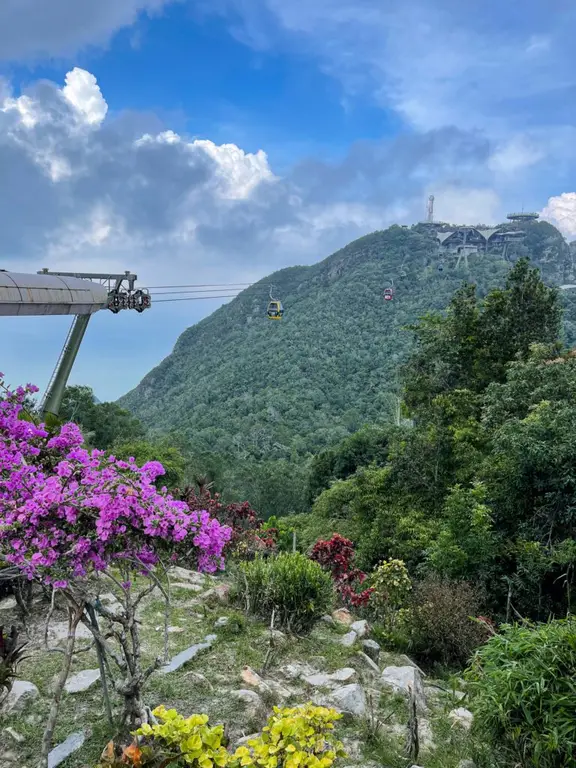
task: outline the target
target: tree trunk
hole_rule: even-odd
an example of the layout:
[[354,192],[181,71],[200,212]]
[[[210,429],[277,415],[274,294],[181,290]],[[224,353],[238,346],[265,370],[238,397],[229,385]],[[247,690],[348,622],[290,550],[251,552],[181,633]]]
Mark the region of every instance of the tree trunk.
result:
[[48,768],[48,757],[52,744],[53,733],[55,728],[62,695],[69,673],[73,656],[74,649],[76,628],[84,612],[84,605],[69,604],[68,609],[68,632],[63,665],[57,680],[48,719],[45,728],[42,741],[41,757],[37,768]]

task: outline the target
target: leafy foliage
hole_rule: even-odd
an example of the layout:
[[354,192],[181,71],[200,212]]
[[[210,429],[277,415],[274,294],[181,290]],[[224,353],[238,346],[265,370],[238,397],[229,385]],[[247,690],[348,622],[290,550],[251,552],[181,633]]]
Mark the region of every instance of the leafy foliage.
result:
[[166,487],[169,491],[173,491],[183,484],[185,473],[185,459],[177,448],[169,444],[167,440],[152,442],[145,440],[136,440],[129,442],[121,442],[114,444],[111,450],[117,458],[125,460],[134,459],[138,465],[143,465],[149,462],[158,462],[164,467],[164,474],[155,480],[158,488]]
[[94,447],[100,449],[107,449],[117,442],[129,442],[141,440],[145,434],[145,430],[140,421],[129,412],[115,403],[110,402],[100,403],[96,401],[92,388],[85,386],[70,386],[66,388],[60,409],[60,419],[65,422],[72,421],[80,425],[86,440]]
[[383,562],[375,569],[370,579],[373,590],[370,601],[370,606],[375,615],[386,622],[393,614],[405,605],[412,589],[412,584],[407,570],[403,561],[391,559]]
[[517,761],[520,765],[541,768],[567,768],[574,765],[576,748],[576,621],[572,618],[537,625],[505,626],[478,651],[467,674],[467,678],[478,729],[500,753],[505,752],[511,761]]
[[368,602],[372,592],[371,588],[360,590],[359,589],[366,579],[366,574],[353,566],[354,552],[353,542],[335,533],[329,541],[319,540],[314,546],[310,555],[311,559],[317,562],[331,573],[337,590],[344,602],[356,607],[365,606]]
[[279,626],[296,633],[309,631],[317,620],[329,610],[332,604],[333,594],[330,576],[317,564],[300,553],[283,554],[267,559],[260,559],[242,565],[238,589],[249,611],[268,619],[274,611]]
[[287,709],[274,708],[274,713],[269,720],[261,736],[248,742],[248,746],[241,746],[236,750],[232,763],[235,768],[330,768],[337,757],[346,757],[343,744],[336,739],[333,733],[334,722],[343,717],[334,710],[318,707],[310,703],[302,707]]
[[472,587],[464,582],[455,582],[435,577],[430,577],[414,586],[407,622],[411,649],[418,658],[429,663],[439,663],[446,666],[466,664],[478,646],[488,639],[490,633],[485,621],[474,621],[478,616],[480,608],[480,600]]

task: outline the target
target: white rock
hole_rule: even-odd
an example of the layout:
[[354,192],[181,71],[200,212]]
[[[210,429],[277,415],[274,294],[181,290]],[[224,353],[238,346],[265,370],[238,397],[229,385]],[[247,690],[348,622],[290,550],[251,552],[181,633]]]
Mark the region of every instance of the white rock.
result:
[[364,653],[372,659],[372,661],[378,664],[380,655],[381,649],[380,645],[375,641],[370,639],[366,639],[362,641],[362,646]]
[[288,680],[295,680],[311,675],[318,674],[318,670],[313,668],[312,666],[306,663],[296,662],[292,662],[281,668],[280,673]]
[[11,737],[16,743],[21,743],[25,741],[25,737],[21,734],[17,732],[14,728],[10,727],[4,729],[4,733]]
[[238,689],[240,690],[231,691],[230,695],[237,700],[246,704],[251,704],[255,706],[258,706],[262,704],[262,700],[258,693],[252,690],[244,689]]
[[339,684],[351,682],[356,676],[356,671],[352,668],[343,668],[331,674],[319,673],[312,675],[303,677],[304,682],[313,687],[330,687],[336,684]]
[[0,600],[0,611],[6,611],[15,609],[17,607],[17,603],[15,597],[9,596]]
[[341,637],[340,642],[344,647],[352,647],[357,641],[358,637],[355,631],[352,630],[345,635]]
[[7,696],[3,700],[2,709],[1,707],[2,714],[6,714],[20,712],[25,708],[27,704],[38,697],[39,691],[37,687],[31,682],[16,680]]
[[171,588],[176,588],[193,592],[198,593],[203,591],[203,587],[200,586],[194,583],[182,582],[171,582]]
[[331,693],[329,698],[336,708],[343,712],[351,714],[355,716],[361,717],[366,714],[367,707],[366,696],[362,687],[358,684],[350,684],[337,689]]
[[426,712],[427,708],[421,675],[418,669],[412,666],[388,666],[383,671],[380,680],[380,684],[390,687],[395,691],[409,695],[412,689],[415,697],[418,713]]
[[423,751],[433,751],[437,748],[433,738],[433,734],[431,726],[428,720],[421,718],[418,721],[418,736],[420,748]]
[[332,616],[328,615],[324,615],[321,619],[322,622],[332,627],[333,627],[337,624],[336,623]]
[[108,592],[100,595],[99,596],[100,603],[108,610],[115,615],[119,615],[124,611],[123,607],[121,603],[118,599],[112,592]]
[[470,759],[464,759],[459,762],[459,763],[457,768],[476,768],[476,764]]
[[169,569],[169,575],[171,579],[176,579],[180,581],[188,582],[197,585],[201,587],[205,585],[207,580],[204,574],[177,566],[175,566]]
[[356,671],[352,668],[342,668],[329,675],[331,681],[342,683],[348,683],[355,679],[356,675]]
[[82,747],[86,739],[84,732],[80,731],[75,733],[70,736],[62,743],[52,749],[48,756],[48,768],[56,768],[62,763],[71,755]]
[[357,634],[359,638],[363,638],[367,635],[369,631],[368,622],[365,620],[360,620],[351,624],[351,629]]
[[68,679],[65,685],[65,691],[70,694],[73,694],[86,691],[91,688],[94,684],[100,680],[100,669],[88,669],[81,672]]
[[[48,633],[49,639],[58,644],[67,640],[68,636],[68,622],[55,622],[49,626],[49,630]],[[89,629],[84,624],[80,623],[76,629],[76,640],[92,640],[93,636]]]
[[287,635],[279,630],[273,629],[272,632],[272,636],[274,644],[278,647],[282,647],[286,645],[288,641]]
[[226,627],[229,623],[230,621],[229,617],[225,616],[223,616],[218,618],[214,625],[214,628],[217,629]]
[[247,666],[243,668],[241,675],[243,681],[247,684],[255,688],[261,692],[266,692],[271,690],[270,686],[250,667]]
[[331,681],[330,676],[324,673],[319,673],[312,675],[303,677],[304,682],[309,685],[316,688],[323,687],[328,687]]
[[378,666],[366,653],[362,652],[358,652],[357,655],[370,670],[377,675],[380,675],[380,670]]
[[472,712],[465,708],[460,707],[449,711],[448,717],[452,720],[454,724],[457,724],[468,730],[471,728],[473,721],[474,717]]
[[167,674],[176,671],[187,663],[200,653],[211,648],[212,644],[217,640],[217,635],[207,635],[203,642],[195,644],[178,654],[167,664],[163,666],[159,669],[160,674]]

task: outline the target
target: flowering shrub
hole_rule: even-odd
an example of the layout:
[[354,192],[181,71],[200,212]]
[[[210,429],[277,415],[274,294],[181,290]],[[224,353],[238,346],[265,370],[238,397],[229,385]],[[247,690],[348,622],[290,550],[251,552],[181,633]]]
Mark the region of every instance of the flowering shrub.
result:
[[384,560],[375,570],[371,577],[371,583],[374,589],[371,600],[371,607],[379,618],[385,618],[392,612],[401,608],[407,599],[412,588],[410,577],[403,561],[396,559]]
[[314,545],[310,557],[331,572],[337,590],[343,601],[353,607],[367,606],[373,591],[371,587],[359,591],[358,587],[366,581],[366,574],[360,570],[353,567],[354,547],[353,542],[335,533],[329,541],[320,540]]
[[334,722],[343,717],[335,711],[309,703],[302,707],[281,709],[276,706],[261,736],[248,742],[247,746],[237,748],[232,761],[233,768],[310,768],[330,768],[337,757],[346,757],[342,744],[333,735]]
[[103,571],[113,562],[124,560],[145,569],[157,562],[161,545],[168,543],[172,546],[193,540],[199,570],[213,571],[223,567],[222,551],[232,532],[210,516],[207,510],[191,511],[185,503],[157,491],[153,481],[164,472],[159,462],[150,462],[140,468],[132,460],[122,461],[97,450],[89,452],[82,447],[83,438],[77,424],[64,424],[52,437],[44,425],[19,418],[24,398],[38,389],[28,386],[8,395],[0,404],[0,547],[7,562],[17,566],[30,578],[39,577],[44,583],[65,589],[69,580],[85,576],[90,570]]

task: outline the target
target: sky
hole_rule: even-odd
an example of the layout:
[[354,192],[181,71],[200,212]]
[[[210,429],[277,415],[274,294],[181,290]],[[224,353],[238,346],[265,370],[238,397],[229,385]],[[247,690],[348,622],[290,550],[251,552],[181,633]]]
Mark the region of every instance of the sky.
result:
[[[576,239],[576,9],[572,0],[487,0],[480,4],[462,0],[149,0],[2,0],[0,7],[0,268],[16,271],[136,272],[141,285],[253,282],[282,267],[316,262],[359,236],[394,223],[409,224],[424,218],[427,196],[435,194],[437,219],[461,223],[498,223],[513,209],[534,210],[559,227],[568,239]],[[69,381],[92,386],[100,400],[115,399],[130,389],[170,352],[179,334],[227,300],[160,303],[144,314],[99,312],[93,317]],[[45,388],[70,324],[70,317],[10,318],[0,318],[0,368],[12,385],[30,381]]]

